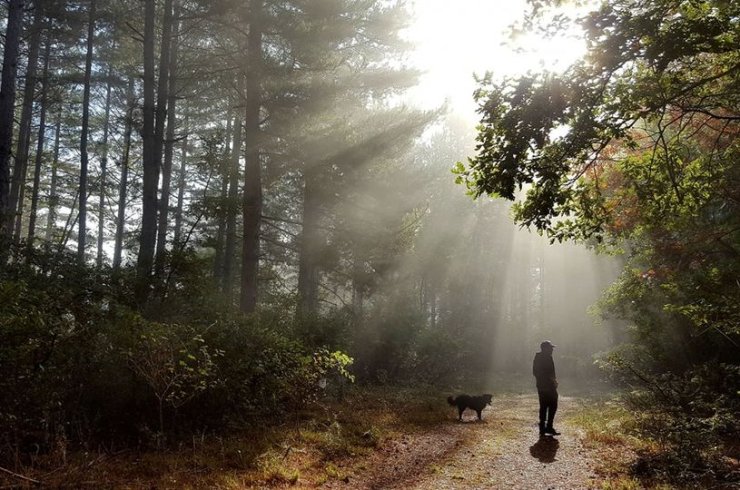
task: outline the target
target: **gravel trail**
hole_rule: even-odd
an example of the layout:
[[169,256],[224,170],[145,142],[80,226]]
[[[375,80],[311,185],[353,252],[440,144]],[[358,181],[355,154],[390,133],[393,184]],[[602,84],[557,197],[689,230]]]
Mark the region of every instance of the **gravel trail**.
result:
[[[508,395],[495,398],[493,404],[484,411],[482,423],[476,420],[474,412],[467,411],[462,423],[455,421],[455,408],[451,409],[449,422],[440,425],[437,429],[419,434],[410,434],[381,447],[359,471],[349,475],[345,482],[331,482],[326,487],[362,489],[528,489],[584,489],[593,488],[595,460],[581,444],[582,434],[575,428],[556,421],[556,428],[562,432],[561,436],[540,438],[536,426],[538,404],[536,395]],[[565,413],[577,406],[578,400],[561,396],[559,414]]]

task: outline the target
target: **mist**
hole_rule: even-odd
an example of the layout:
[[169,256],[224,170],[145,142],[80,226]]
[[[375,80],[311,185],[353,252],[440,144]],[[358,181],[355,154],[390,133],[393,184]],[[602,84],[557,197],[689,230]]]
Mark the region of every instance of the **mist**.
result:
[[[388,145],[387,131],[383,133],[383,152],[358,153],[357,148],[333,150],[353,157],[344,161],[356,177],[335,193],[325,216],[339,223],[321,238],[325,261],[319,269],[321,313],[330,316],[342,311],[352,315],[346,339],[359,377],[371,382],[412,382],[416,380],[503,389],[524,389],[531,385],[531,359],[544,339],[556,343],[560,375],[571,380],[571,390],[586,390],[603,377],[594,364],[596,356],[614,346],[620,334],[620,326],[601,317],[596,306],[603,292],[617,277],[623,265],[618,257],[602,254],[585,244],[552,243],[545,237],[514,224],[509,201],[484,197],[473,200],[450,172],[454,163],[472,154],[475,144],[474,131],[458,113],[438,113],[422,133],[419,124],[409,126],[405,133],[396,126],[389,130],[402,145]],[[344,280],[338,272],[343,267],[351,273]]]

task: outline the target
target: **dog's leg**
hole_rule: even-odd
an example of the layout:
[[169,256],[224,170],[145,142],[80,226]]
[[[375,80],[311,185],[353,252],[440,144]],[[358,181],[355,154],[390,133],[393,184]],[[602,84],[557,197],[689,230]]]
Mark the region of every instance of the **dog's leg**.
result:
[[460,407],[458,407],[459,421],[462,421],[462,416],[465,409],[466,408]]
[[482,420],[482,410],[476,410],[477,414],[478,420]]

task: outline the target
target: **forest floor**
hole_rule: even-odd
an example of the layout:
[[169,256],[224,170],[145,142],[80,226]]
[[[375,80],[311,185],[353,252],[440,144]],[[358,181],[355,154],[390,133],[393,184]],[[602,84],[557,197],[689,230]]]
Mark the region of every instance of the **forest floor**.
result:
[[[346,482],[335,482],[330,488],[408,489],[452,489],[463,488],[554,489],[593,488],[598,479],[594,452],[586,450],[581,442],[584,436],[583,431],[565,421],[558,424],[562,435],[557,437],[539,437],[536,423],[537,397],[532,395],[508,395],[495,400],[492,406],[484,411],[484,420],[478,422],[474,412],[466,412],[462,423],[447,423],[425,433],[407,435],[382,447],[370,457],[367,466],[370,470],[356,474]],[[564,397],[561,401],[562,411],[566,413],[578,404],[577,399]]]
[[[318,405],[315,409],[285,418],[280,424],[254,428],[248,433],[228,436],[200,435],[167,450],[75,452],[38,461],[15,476],[0,474],[0,488],[31,487],[33,483],[19,479],[20,474],[54,488],[123,488],[127,489],[202,488],[233,489],[258,488],[400,489],[584,489],[627,490],[643,488],[669,489],[678,487],[651,483],[631,476],[635,444],[619,431],[620,418],[627,413],[616,403],[561,395],[556,427],[562,432],[562,436],[540,438],[536,427],[537,395],[516,393],[495,395],[492,405],[484,410],[482,422],[477,420],[474,412],[467,411],[462,422],[456,421],[456,409],[447,405],[442,394],[423,394],[418,390],[358,390],[341,401]],[[704,485],[694,482],[686,488],[733,488],[708,482]]]

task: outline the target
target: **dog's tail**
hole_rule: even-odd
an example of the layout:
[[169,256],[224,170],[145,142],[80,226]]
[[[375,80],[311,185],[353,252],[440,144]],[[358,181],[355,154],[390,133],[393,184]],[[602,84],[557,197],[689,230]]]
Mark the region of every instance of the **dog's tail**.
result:
[[447,399],[448,404],[453,406],[457,403],[455,403],[455,398],[451,397],[453,396],[448,396]]

